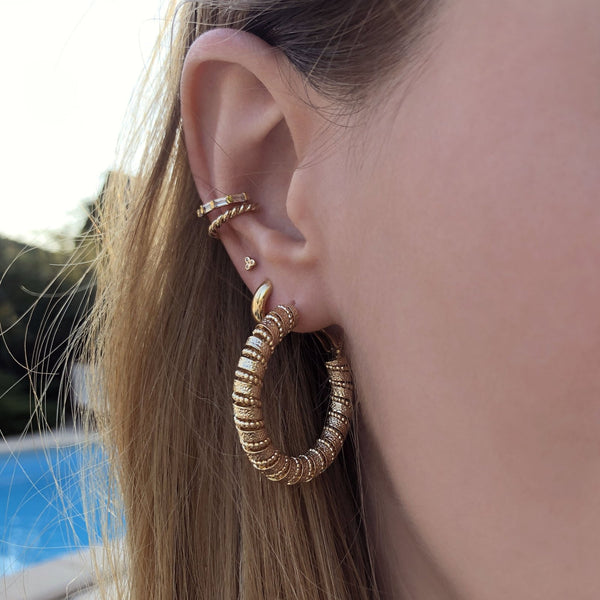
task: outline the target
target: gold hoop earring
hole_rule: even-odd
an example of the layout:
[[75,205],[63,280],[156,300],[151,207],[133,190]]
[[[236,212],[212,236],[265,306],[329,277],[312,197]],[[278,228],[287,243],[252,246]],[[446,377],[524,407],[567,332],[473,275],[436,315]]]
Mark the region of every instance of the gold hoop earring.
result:
[[209,237],[218,238],[218,231],[225,223],[238,216],[247,213],[256,211],[258,207],[257,204],[250,202],[246,202],[237,205],[229,209],[219,216],[209,225],[208,231]]
[[353,382],[349,365],[341,350],[331,337],[322,332],[332,346],[334,357],[325,363],[331,389],[329,410],[323,430],[313,447],[300,456],[288,456],[275,447],[264,425],[261,396],[262,385],[268,362],[277,346],[286,335],[294,329],[298,318],[298,312],[295,306],[279,305],[266,315],[255,328],[244,346],[235,375],[232,395],[234,412],[234,420],[241,444],[252,465],[269,479],[292,485],[311,481],[330,466],[340,451],[350,427],[350,421],[353,409]]

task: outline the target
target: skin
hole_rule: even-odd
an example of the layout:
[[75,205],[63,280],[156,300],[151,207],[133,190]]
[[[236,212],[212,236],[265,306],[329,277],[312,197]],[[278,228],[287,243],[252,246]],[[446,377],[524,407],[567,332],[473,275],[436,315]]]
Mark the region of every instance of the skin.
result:
[[[275,288],[271,304],[295,300],[301,315],[300,332],[334,326],[344,334],[361,400],[361,417],[357,425],[366,482],[367,524],[373,537],[376,567],[388,598],[486,600],[596,598],[600,589],[600,280],[600,35],[600,4],[594,0],[478,2],[474,0],[453,0],[440,14],[421,67],[409,75],[403,73],[373,96],[372,108],[353,116],[350,123],[333,124],[304,102],[301,81],[282,57],[248,34],[210,31],[194,43],[183,70],[182,99],[186,144],[200,196],[215,197],[218,191],[250,191],[262,211],[236,219],[223,229],[222,241],[252,292],[269,276]],[[242,270],[244,255],[255,257],[258,266],[251,273]],[[309,91],[311,103],[325,106],[325,100]]]

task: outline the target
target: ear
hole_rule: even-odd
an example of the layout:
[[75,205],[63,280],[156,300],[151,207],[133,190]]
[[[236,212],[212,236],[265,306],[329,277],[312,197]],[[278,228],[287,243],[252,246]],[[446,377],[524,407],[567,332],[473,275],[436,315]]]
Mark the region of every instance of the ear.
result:
[[[309,97],[304,80],[282,54],[252,34],[235,30],[217,29],[205,33],[195,40],[186,57],[182,74],[181,95],[184,136],[191,169],[202,202],[229,194],[245,192],[259,206],[256,212],[243,214],[228,221],[219,231],[219,238],[252,294],[266,278],[273,282],[273,291],[268,307],[295,302],[300,314],[297,331],[315,331],[333,323],[326,287],[321,277],[318,227],[313,227],[316,211],[306,210],[308,189],[298,167],[310,159],[324,122],[318,110],[314,109],[315,97]],[[256,261],[255,269],[244,271],[244,259],[248,255]],[[204,217],[213,220],[226,209],[219,209]]]

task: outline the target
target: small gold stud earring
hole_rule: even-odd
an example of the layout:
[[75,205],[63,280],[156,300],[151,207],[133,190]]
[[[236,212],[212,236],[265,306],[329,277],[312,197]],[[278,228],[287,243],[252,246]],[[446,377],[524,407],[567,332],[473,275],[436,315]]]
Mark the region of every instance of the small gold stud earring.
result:
[[244,267],[246,271],[250,271],[251,270],[256,266],[256,262],[253,258],[246,256],[244,260],[245,264]]

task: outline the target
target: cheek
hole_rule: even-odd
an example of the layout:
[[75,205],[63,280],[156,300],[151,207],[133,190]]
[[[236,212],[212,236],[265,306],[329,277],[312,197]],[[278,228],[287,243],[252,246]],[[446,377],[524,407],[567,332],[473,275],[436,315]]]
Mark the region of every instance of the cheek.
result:
[[[422,195],[423,203],[413,221],[416,226],[411,232],[410,244],[414,253],[411,267],[417,294],[414,302],[442,319],[438,326],[447,333],[453,356],[464,358],[470,347],[474,362],[486,361],[513,382],[545,396],[545,403],[554,398],[574,402],[573,393],[598,391],[600,358],[600,216],[599,189],[583,195],[577,174],[567,174],[563,165],[560,173],[549,164],[540,179],[517,160],[524,145],[507,149],[507,159],[490,169],[476,153],[470,156],[464,146],[459,149],[468,160],[468,171],[440,174],[446,184],[443,189],[430,190]],[[470,179],[455,186],[451,180],[470,174]]]
[[[492,18],[493,30],[487,32],[476,15],[481,35],[465,45],[461,35],[450,41],[446,60],[435,66],[416,96],[413,118],[400,124],[401,138],[421,151],[408,153],[406,172],[413,174],[404,192],[420,199],[410,216],[416,225],[409,243],[421,253],[414,273],[427,272],[425,288],[449,322],[470,339],[456,339],[457,348],[472,347],[494,362],[505,365],[507,375],[526,386],[535,382],[549,400],[582,391],[598,391],[600,358],[600,128],[600,85],[589,76],[600,71],[600,45],[596,35],[585,37],[576,9],[563,13],[538,11],[528,38],[514,31],[514,23]],[[493,33],[499,41],[490,46],[487,36]],[[529,14],[513,16],[532,23]],[[600,26],[600,9],[593,12]],[[419,163],[410,164],[416,154]]]
[[[479,597],[483,597],[490,576],[506,583],[506,589],[527,597],[526,588],[517,592],[518,580],[543,590],[552,580],[547,569],[571,568],[585,579],[585,564],[577,560],[577,550],[599,552],[597,498],[600,493],[600,109],[600,85],[589,74],[600,74],[600,45],[596,35],[588,37],[565,17],[559,24],[542,11],[527,34],[502,19],[491,19],[488,32],[478,21],[478,36],[468,42],[451,40],[402,103],[393,126],[377,132],[387,146],[386,159],[371,166],[381,193],[374,197],[373,212],[387,217],[377,220],[377,235],[363,241],[384,257],[385,269],[370,269],[386,303],[382,310],[379,344],[395,359],[383,372],[381,389],[394,389],[394,397],[381,404],[374,426],[394,440],[389,450],[406,486],[400,493],[426,538],[444,554],[451,573],[480,572]],[[571,548],[571,559],[561,550]]]

